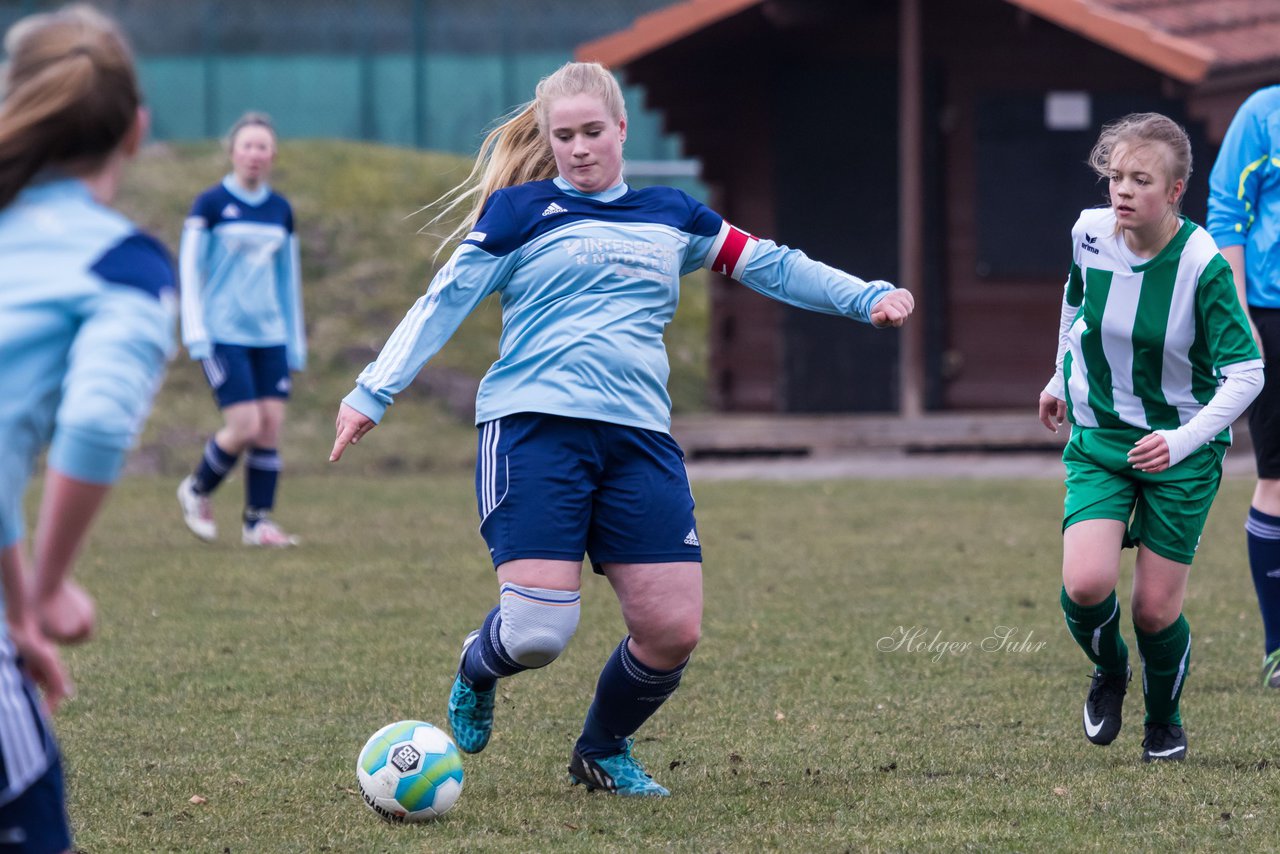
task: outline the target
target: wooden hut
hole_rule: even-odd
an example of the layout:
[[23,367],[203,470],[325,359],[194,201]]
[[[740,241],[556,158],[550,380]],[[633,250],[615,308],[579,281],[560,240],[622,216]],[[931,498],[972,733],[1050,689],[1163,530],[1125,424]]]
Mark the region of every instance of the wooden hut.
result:
[[1131,111],[1159,110],[1183,122],[1192,134],[1196,163],[1184,211],[1203,223],[1209,170],[1233,110],[1257,87],[1280,81],[1280,0],[686,0],[639,18],[627,29],[581,46],[576,56],[605,62],[638,85],[701,166],[715,208],[736,224],[862,276],[893,280],[916,293],[920,312],[909,328],[895,334],[788,308],[724,279],[712,283],[711,396],[724,412],[921,412],[1031,407],[1051,371],[1062,286],[1070,256],[1069,229],[1080,209],[1105,202],[1105,189],[1084,163],[1101,124]]

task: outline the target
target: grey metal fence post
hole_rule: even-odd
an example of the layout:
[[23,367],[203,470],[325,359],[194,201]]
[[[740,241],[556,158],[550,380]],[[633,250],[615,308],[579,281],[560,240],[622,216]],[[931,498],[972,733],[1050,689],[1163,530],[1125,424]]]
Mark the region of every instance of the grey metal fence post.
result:
[[218,97],[216,75],[217,43],[217,0],[206,0],[203,6],[203,13],[201,19],[201,39],[203,63],[203,121],[205,137],[216,138],[220,131],[217,119],[217,103]]
[[427,137],[426,114],[426,36],[427,0],[413,0],[413,60],[412,64],[413,82],[413,120],[414,126],[413,137],[416,148],[422,149],[426,147]]

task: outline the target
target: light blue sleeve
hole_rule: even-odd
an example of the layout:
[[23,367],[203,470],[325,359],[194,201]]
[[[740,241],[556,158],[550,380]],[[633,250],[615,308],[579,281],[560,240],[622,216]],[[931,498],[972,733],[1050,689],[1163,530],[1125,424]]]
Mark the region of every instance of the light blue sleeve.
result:
[[882,281],[867,281],[811,259],[801,251],[776,244],[770,240],[757,238],[723,221],[717,235],[691,238],[683,273],[697,264],[730,277],[768,297],[799,308],[870,322],[871,309],[885,294],[895,289],[892,284]]
[[871,311],[876,302],[895,287],[883,281],[867,281],[811,259],[801,251],[781,246],[769,240],[760,240],[738,281],[761,294],[799,308],[870,322]]
[[1230,123],[1209,178],[1210,195],[1206,228],[1220,247],[1244,245],[1258,213],[1258,196],[1263,177],[1270,168],[1271,141],[1258,111],[1263,105],[1263,93],[1256,93],[1245,102]]
[[192,216],[186,220],[181,238],[179,254],[179,268],[182,341],[192,360],[200,361],[211,357],[214,350],[205,325],[202,292],[206,271],[209,236],[206,222],[202,217]]
[[115,482],[125,457],[141,430],[173,347],[173,322],[172,299],[161,299],[134,288],[112,286],[99,295],[93,312],[80,327],[70,351],[48,459],[49,466],[74,479],[101,484]]
[[289,369],[293,371],[304,371],[307,363],[307,346],[301,284],[299,243],[296,234],[291,233],[277,254],[277,285],[280,289],[279,301],[283,309],[288,336],[286,349]]
[[445,266],[437,273],[425,294],[417,300],[386,342],[376,360],[368,365],[357,378],[356,387],[343,401],[377,423],[397,394],[410,384],[430,358],[440,350],[472,310],[487,296],[502,287],[516,266],[518,251],[496,257],[474,245],[464,243],[453,254]]

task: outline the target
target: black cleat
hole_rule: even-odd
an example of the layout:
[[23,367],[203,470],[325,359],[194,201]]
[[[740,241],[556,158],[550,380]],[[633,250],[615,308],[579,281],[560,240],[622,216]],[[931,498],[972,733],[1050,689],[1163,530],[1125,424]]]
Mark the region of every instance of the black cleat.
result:
[[1121,711],[1128,684],[1131,678],[1131,669],[1126,667],[1126,673],[1113,675],[1095,671],[1089,691],[1084,704],[1083,715],[1083,729],[1088,740],[1097,745],[1107,745],[1113,742],[1121,729],[1122,719]]
[[1188,742],[1182,726],[1165,723],[1146,723],[1142,758],[1143,762],[1183,761],[1187,756]]

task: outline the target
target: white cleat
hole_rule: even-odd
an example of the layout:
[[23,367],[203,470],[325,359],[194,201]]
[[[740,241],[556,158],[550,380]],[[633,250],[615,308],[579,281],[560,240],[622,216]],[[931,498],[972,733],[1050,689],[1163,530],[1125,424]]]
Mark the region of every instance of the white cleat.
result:
[[242,541],[244,545],[275,548],[285,548],[299,545],[300,541],[297,537],[285,533],[272,521],[268,519],[262,519],[252,526],[245,525],[243,529]]
[[209,497],[196,492],[194,488],[194,476],[188,475],[178,486],[177,497],[183,513],[185,524],[196,537],[208,543],[217,538],[217,528]]

